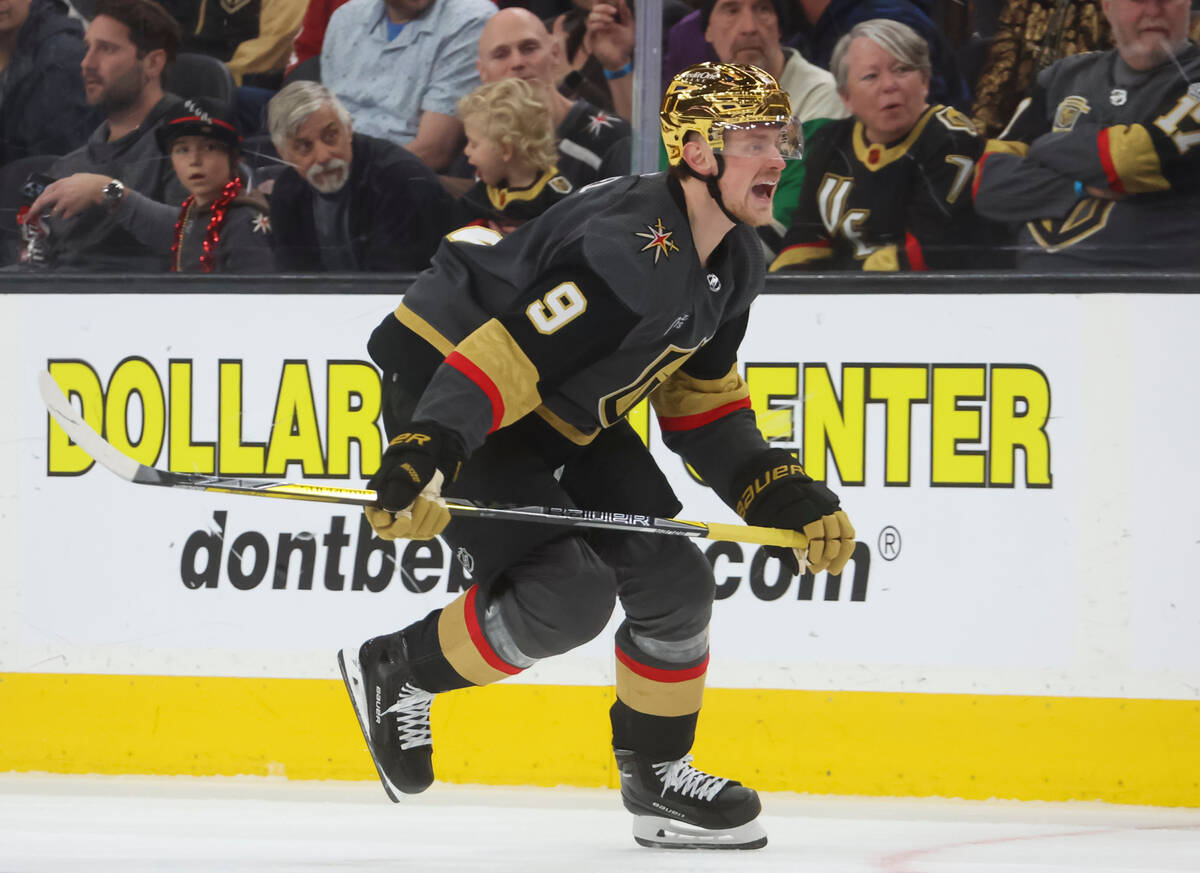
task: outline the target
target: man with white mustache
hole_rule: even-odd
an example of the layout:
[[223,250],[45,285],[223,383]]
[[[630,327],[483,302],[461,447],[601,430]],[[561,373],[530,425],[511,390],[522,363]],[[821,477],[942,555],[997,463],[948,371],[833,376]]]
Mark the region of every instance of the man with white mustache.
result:
[[1188,39],[1189,0],[1103,0],[1118,48],[1065,58],[1043,71],[997,140],[990,140],[976,170],[975,199],[977,213],[1020,225],[1017,267],[1032,271],[1195,268],[1200,265],[1200,250],[1195,245],[1200,223],[1200,48]]
[[328,88],[311,81],[297,81],[282,89],[268,104],[268,127],[274,145],[290,167],[276,180],[271,199],[271,215],[277,267],[288,272],[415,272],[426,268],[441,237],[453,224],[453,201],[425,163],[399,145],[355,132],[348,111]]

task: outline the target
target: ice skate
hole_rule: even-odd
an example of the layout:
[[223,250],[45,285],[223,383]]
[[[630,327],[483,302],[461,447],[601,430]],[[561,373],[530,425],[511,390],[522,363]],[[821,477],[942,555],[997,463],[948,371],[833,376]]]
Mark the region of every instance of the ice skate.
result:
[[430,711],[433,695],[415,686],[411,680],[411,671],[405,655],[403,637],[397,634],[367,640],[361,647],[341,649],[338,654],[338,662],[358,720],[383,786],[390,799],[398,803],[400,793],[415,794],[424,791],[433,781]]
[[711,775],[691,767],[691,754],[674,761],[656,762],[634,752],[619,749],[614,751],[619,765],[622,800],[625,806],[634,816],[633,830],[635,841],[645,847],[701,849],[755,849],[767,845],[767,834],[757,819],[761,806],[756,792],[735,781]]

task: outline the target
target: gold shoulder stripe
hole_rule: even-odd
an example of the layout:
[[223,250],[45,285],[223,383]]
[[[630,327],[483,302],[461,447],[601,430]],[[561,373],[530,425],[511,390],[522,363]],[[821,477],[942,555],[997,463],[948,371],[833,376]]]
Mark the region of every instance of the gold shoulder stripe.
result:
[[984,151],[984,155],[995,154],[1008,154],[1023,158],[1028,154],[1029,146],[1022,142],[1018,141],[995,139],[989,139],[986,143]]
[[425,340],[444,356],[454,350],[454,344],[438,331],[427,321],[402,303],[396,309],[394,315],[405,327]]
[[793,245],[783,250],[770,265],[769,271],[774,272],[785,268],[805,266],[819,260],[828,259],[833,255],[829,242],[818,242]]

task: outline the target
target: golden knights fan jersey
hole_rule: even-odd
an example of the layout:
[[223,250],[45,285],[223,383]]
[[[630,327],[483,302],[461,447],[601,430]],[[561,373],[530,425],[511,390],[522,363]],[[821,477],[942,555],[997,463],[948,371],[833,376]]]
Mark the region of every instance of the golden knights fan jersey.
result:
[[952,107],[937,105],[927,108],[907,136],[890,146],[868,143],[862,124],[853,117],[829,122],[815,134],[807,153],[805,183],[784,244],[770,269],[918,270],[958,265],[975,234],[969,186],[983,143],[970,120]]
[[574,192],[575,188],[565,176],[561,175],[556,167],[551,167],[540,174],[532,184],[524,188],[512,188],[500,186],[491,186],[480,180],[460,198],[465,220],[505,232],[544,212],[560,200]]
[[[650,393],[668,444],[682,453],[693,447],[699,464],[727,469],[730,460],[767,446],[755,426],[747,388],[736,367],[736,353],[746,327],[750,304],[763,286],[762,250],[752,229],[740,224],[730,231],[703,267],[694,248],[681,187],[665,174],[616,178],[586,187],[507,236],[474,226],[447,235],[428,270],[408,289],[403,302],[373,333],[369,346],[373,360],[420,398],[413,419],[435,422],[456,432],[472,452],[492,433],[533,413],[559,438],[575,446],[586,446],[602,428],[615,423]],[[709,440],[719,420],[721,440]]]
[[[1195,243],[1200,230],[1200,49],[1190,42],[1180,54],[1149,71],[1132,70],[1114,50],[1064,58],[1041,73],[1029,96],[1020,103],[1007,129],[988,143],[977,172],[975,195],[977,210],[993,219],[1022,223],[1017,261],[1020,268],[1034,270],[1082,270],[1102,268],[1164,268],[1200,266],[1200,248]],[[1088,187],[1109,191],[1121,199],[1096,198],[1086,193]]]

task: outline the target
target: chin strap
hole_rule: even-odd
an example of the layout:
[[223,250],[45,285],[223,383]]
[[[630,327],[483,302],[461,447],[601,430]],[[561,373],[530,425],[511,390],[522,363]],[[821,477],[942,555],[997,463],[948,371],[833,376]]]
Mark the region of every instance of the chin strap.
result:
[[718,152],[713,152],[717,163],[717,171],[715,175],[705,176],[698,173],[685,161],[684,168],[689,175],[706,183],[707,189],[710,195],[727,218],[736,225],[741,223],[741,219],[733,215],[726,207],[719,189],[719,180],[723,174],[725,167],[722,155]]

